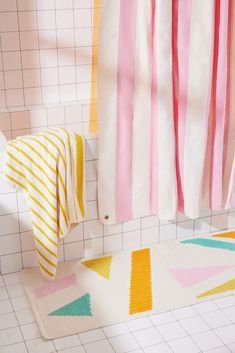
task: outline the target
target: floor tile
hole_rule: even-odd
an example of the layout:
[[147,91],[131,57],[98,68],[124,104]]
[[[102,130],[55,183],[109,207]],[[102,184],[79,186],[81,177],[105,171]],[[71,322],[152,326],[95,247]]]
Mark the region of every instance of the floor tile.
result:
[[85,345],[85,349],[87,353],[114,353],[114,351],[111,345],[107,339],[106,340],[102,340],[97,342],[93,342]]
[[[208,351],[204,351],[203,353],[230,353],[232,352],[225,346],[222,346]],[[233,352],[235,352],[235,351],[231,351]]]
[[52,342],[52,341],[41,339],[43,338],[37,338],[32,340],[26,341],[26,345],[29,352],[30,353],[50,353],[55,352],[55,348]]
[[226,296],[228,297],[219,298],[214,300],[214,302],[219,308],[223,308],[230,307],[234,305],[235,305],[235,297],[233,296]]
[[146,318],[142,318],[134,320],[131,320],[126,323],[130,330],[131,331],[135,331],[151,327],[153,326],[153,324],[150,319]]
[[24,342],[19,342],[21,343],[12,344],[8,346],[5,346],[4,348],[4,352],[3,350],[2,352],[0,347],[0,352],[7,353],[28,353],[27,350],[26,346]]
[[71,347],[66,349],[60,350],[59,349],[58,353],[86,353],[84,348],[82,347],[84,346],[74,346],[76,347]]
[[25,294],[22,284],[18,283],[20,284],[16,284],[7,286],[7,290],[10,298],[12,298],[25,295]]
[[232,324],[230,325],[218,328],[214,330],[217,336],[219,336],[219,337],[224,344],[228,344],[235,343],[235,324]]
[[150,319],[153,323],[156,326],[172,322],[176,321],[176,319],[172,313],[170,312],[165,312],[167,313],[162,313],[154,315],[153,315],[149,317]]
[[219,347],[222,345],[222,342],[216,335],[213,331],[207,331],[205,332],[204,332],[193,335],[192,336],[193,341],[200,347],[202,351],[204,351],[209,350],[214,348]]
[[20,272],[14,272],[16,273],[12,273],[3,275],[3,279],[5,283],[6,286],[15,284],[20,283],[21,283],[21,279]]
[[103,330],[105,333],[107,337],[111,337],[127,333],[129,332],[129,329],[126,323],[119,323],[121,324],[117,324],[109,326],[104,327]]
[[11,302],[15,311],[27,309],[30,307],[29,304],[28,300],[27,300],[26,296],[21,296],[19,297],[13,298],[12,297]]
[[176,318],[178,320],[183,319],[197,315],[196,311],[190,306],[188,307],[180,308],[172,311],[172,313]]
[[0,315],[3,314],[13,312],[13,309],[11,303],[9,299],[5,300],[0,301]]
[[15,328],[10,328],[2,330],[0,330],[0,346],[5,346],[11,344],[17,343],[23,341],[23,337],[22,336],[19,328],[17,327],[13,327]]
[[131,333],[127,333],[129,334],[119,335],[121,336],[112,337],[109,339],[111,344],[113,347],[116,353],[124,353],[128,352],[132,350],[135,350],[140,347],[139,346],[137,342],[134,338]]
[[7,291],[5,287],[0,287],[0,301],[8,299],[8,295]]
[[12,327],[18,326],[18,322],[17,321],[14,313],[8,313],[6,314],[0,315],[0,329],[4,329]]
[[172,322],[174,323],[170,323],[163,325],[158,326],[157,329],[160,333],[163,338],[168,341],[169,340],[171,340],[183,337],[187,335],[185,331],[183,329],[179,324],[178,322]]
[[218,308],[212,301],[205,301],[207,302],[202,302],[198,304],[193,305],[193,307],[198,314],[201,314],[214,311],[219,309]]
[[19,323],[19,325],[23,325],[28,324],[36,321],[35,320],[32,310],[31,312],[31,309],[26,309],[24,310],[16,311],[15,314]]
[[159,333],[158,333],[156,328],[150,328],[146,329],[134,332],[133,334],[137,341],[140,345],[141,347],[145,347],[161,343],[163,342],[163,340]]
[[235,343],[227,345],[230,350],[230,352],[234,353],[235,351]]
[[205,322],[206,322],[209,327],[209,328],[213,329],[219,327],[227,325],[231,322],[230,321],[221,310],[220,310],[209,313],[203,314],[201,316]]
[[180,323],[183,327],[186,332],[190,335],[201,332],[206,331],[210,328],[208,326],[199,316],[196,316],[182,320],[179,321]]
[[198,346],[194,343],[190,337],[186,337],[182,338],[168,342],[168,343],[170,347],[174,353],[196,353],[200,352],[200,350]]
[[22,334],[24,338],[24,340],[29,340],[40,337],[40,332],[38,327],[36,323],[29,323],[31,324],[23,325],[21,327]]
[[[172,351],[166,343],[161,343],[163,344],[155,345],[151,347],[144,348],[144,353],[172,353]],[[183,353],[182,351],[181,353]]]
[[80,334],[78,335],[82,343],[83,344],[84,344],[96,341],[101,340],[105,338],[106,338],[104,332],[103,333],[102,329],[94,329],[96,330],[91,330]]
[[60,350],[65,349],[76,346],[81,345],[80,339],[79,339],[77,335],[70,335],[72,336],[68,336],[56,339],[53,340],[56,350]]
[[231,320],[231,322],[235,323],[235,306],[231,307],[223,309],[224,314]]

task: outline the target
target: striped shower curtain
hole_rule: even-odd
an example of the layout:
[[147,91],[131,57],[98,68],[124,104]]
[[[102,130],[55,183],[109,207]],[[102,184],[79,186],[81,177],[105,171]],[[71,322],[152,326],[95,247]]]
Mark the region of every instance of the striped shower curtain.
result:
[[234,156],[235,138],[235,0],[101,0],[101,8],[98,70],[98,107],[100,140],[99,145],[99,211],[101,220],[106,224],[113,224],[139,217],[155,214],[161,219],[174,219],[178,210],[183,211],[189,218],[197,218],[202,208],[218,210],[235,206],[235,160]]

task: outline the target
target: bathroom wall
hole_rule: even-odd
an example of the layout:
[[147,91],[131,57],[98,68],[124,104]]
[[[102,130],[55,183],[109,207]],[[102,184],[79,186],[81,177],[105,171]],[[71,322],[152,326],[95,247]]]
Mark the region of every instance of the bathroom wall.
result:
[[[220,213],[203,212],[200,219],[190,220],[179,214],[176,220],[171,222],[161,222],[155,217],[146,217],[114,226],[104,226],[98,221],[97,198],[97,150],[98,144],[97,135],[88,133],[91,88],[92,42],[92,26],[93,0],[8,0],[0,2],[0,43],[1,47],[0,64],[0,128],[7,138],[14,138],[19,135],[37,132],[48,126],[62,126],[83,133],[86,138],[86,167],[87,211],[86,220],[71,231],[60,247],[60,260],[64,261],[101,254],[132,247],[149,245],[165,240],[193,236],[235,227],[235,209]],[[0,151],[0,266],[2,273],[14,272],[25,266],[37,265],[34,249],[32,229],[30,214],[25,197],[11,189],[6,183],[3,176],[4,151]]]

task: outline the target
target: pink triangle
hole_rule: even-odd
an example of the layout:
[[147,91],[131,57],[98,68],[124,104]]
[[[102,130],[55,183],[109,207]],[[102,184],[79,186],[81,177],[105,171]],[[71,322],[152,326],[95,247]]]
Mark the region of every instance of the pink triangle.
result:
[[222,272],[234,266],[209,266],[211,267],[190,268],[169,269],[175,278],[180,284],[181,286],[185,288],[204,280],[214,276],[217,274]]

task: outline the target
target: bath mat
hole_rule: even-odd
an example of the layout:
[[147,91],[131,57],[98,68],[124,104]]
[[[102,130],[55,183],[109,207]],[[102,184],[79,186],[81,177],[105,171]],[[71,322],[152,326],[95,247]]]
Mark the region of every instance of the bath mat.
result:
[[228,232],[209,236],[164,242],[151,247],[127,250],[80,262],[76,261],[60,264],[56,280],[51,283],[42,278],[38,268],[27,268],[22,271],[23,283],[33,311],[43,337],[50,339],[73,334],[120,322],[170,310],[235,293],[235,232]]

